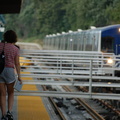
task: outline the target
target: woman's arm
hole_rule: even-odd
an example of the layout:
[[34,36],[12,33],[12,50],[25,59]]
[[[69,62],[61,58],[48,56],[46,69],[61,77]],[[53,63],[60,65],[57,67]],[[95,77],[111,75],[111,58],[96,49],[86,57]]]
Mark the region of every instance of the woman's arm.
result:
[[22,85],[22,82],[20,74],[20,64],[19,60],[19,56],[18,54],[15,58],[15,66],[18,77],[18,79],[21,83]]

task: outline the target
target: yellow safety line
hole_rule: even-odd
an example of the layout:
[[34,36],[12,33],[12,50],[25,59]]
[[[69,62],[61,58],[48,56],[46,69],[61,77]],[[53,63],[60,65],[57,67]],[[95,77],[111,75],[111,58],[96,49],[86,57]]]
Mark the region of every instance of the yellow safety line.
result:
[[[50,120],[49,116],[43,103],[41,98],[40,97],[30,96],[18,96],[18,120]],[[34,90],[36,91],[37,89],[35,85],[23,85],[22,91],[23,90]],[[32,81],[32,78],[22,78],[24,81],[24,79],[27,80],[27,79],[29,80],[31,79]]]

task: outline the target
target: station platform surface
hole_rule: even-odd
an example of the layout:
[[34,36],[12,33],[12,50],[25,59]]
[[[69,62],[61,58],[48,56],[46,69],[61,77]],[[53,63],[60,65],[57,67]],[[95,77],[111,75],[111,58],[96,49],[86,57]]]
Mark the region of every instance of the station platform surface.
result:
[[[12,112],[14,117],[14,120],[50,120],[50,117],[46,108],[41,97],[37,96],[15,96],[14,99],[14,103]],[[22,90],[30,90],[34,91],[35,90],[36,92],[37,88],[36,85],[23,85]],[[32,80],[32,78],[22,78],[24,81],[24,79],[27,80],[27,79]],[[0,117],[1,119],[1,115]]]

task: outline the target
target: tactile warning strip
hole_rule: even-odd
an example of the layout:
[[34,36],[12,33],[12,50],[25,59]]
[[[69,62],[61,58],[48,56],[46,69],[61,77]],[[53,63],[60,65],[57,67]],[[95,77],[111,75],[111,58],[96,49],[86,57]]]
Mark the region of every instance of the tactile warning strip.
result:
[[[49,116],[45,107],[43,103],[41,98],[40,97],[30,96],[18,96],[18,120],[50,120]],[[22,91],[23,90],[33,90],[31,91],[35,90],[36,92],[37,88],[35,85],[23,85]],[[25,79],[25,80],[29,79],[27,80],[32,80],[32,78],[21,78],[24,80]]]

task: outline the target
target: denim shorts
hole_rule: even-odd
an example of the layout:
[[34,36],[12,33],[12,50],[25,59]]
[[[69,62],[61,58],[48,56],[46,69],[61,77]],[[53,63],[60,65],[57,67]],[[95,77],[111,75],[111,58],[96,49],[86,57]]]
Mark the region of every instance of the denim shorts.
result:
[[16,78],[15,71],[14,73],[14,68],[11,68],[5,67],[3,71],[0,75],[0,83],[4,83],[9,84],[15,82]]

